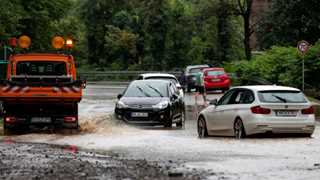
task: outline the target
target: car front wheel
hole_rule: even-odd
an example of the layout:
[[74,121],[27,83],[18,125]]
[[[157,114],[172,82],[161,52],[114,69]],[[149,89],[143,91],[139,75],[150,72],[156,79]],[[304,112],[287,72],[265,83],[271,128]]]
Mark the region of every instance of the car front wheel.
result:
[[197,125],[198,129],[197,127],[198,131],[198,137],[202,139],[203,138],[208,137],[208,133],[205,119],[201,116],[200,118],[199,116],[198,122],[198,127]]
[[176,123],[176,126],[180,128],[184,128],[183,127],[185,124],[185,113],[183,110],[181,113],[180,121]]

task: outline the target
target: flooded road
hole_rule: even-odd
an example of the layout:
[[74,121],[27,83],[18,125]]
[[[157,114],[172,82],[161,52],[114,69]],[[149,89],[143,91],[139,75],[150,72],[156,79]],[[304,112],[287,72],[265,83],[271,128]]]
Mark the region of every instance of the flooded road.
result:
[[[185,129],[168,129],[161,127],[140,127],[128,125],[114,118],[113,113],[116,95],[122,92],[125,86],[88,85],[84,98],[79,107],[79,111],[81,128],[81,132],[76,134],[67,134],[63,133],[53,134],[45,132],[43,133],[34,133],[5,137],[1,137],[1,151],[9,151],[7,142],[12,142],[10,145],[18,144],[23,146],[27,143],[26,147],[31,144],[38,143],[50,152],[50,145],[57,145],[65,147],[70,146],[80,148],[82,153],[92,152],[106,154],[112,158],[115,155],[123,159],[137,162],[142,161],[155,168],[158,179],[172,178],[168,176],[168,172],[162,170],[177,171],[181,179],[303,179],[319,179],[320,175],[320,133],[318,124],[315,132],[312,138],[296,138],[292,137],[278,138],[250,138],[239,141],[232,138],[218,137],[213,137],[202,140],[197,138],[196,125],[196,109],[194,108],[195,100],[194,94],[187,94],[185,99],[188,109],[186,124]],[[209,94],[209,99],[221,98],[221,94]],[[151,179],[157,179],[154,175],[145,175]],[[197,104],[202,104],[200,96]],[[140,179],[137,177],[132,176],[132,179]],[[156,162],[156,166],[151,164]],[[138,170],[138,167],[132,169]],[[128,174],[136,172],[133,171]]]

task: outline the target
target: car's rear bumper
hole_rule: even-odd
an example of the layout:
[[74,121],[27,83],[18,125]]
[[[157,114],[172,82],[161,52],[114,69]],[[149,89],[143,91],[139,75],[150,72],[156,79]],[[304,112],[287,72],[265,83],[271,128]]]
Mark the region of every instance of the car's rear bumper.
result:
[[277,134],[288,133],[292,134],[296,133],[307,134],[311,134],[314,132],[315,128],[315,123],[314,118],[306,117],[307,118],[302,118],[298,120],[290,121],[291,120],[285,121],[281,121],[277,122],[271,121],[265,121],[257,120],[245,125],[245,128],[247,135],[250,135],[262,133],[268,133],[268,132]]
[[224,80],[226,81],[218,82],[210,82],[206,81],[204,82],[206,90],[210,90],[221,89],[226,89],[230,87],[230,80]]
[[66,122],[62,119],[64,118],[53,118],[51,122],[47,122],[45,123],[41,122],[37,123],[33,123],[30,119],[22,120],[18,120],[11,122],[4,122],[7,129],[18,129],[21,127],[28,127],[32,126],[35,127],[39,127],[52,126],[56,128],[60,128],[75,129],[79,127],[78,122],[78,120],[77,120],[73,122]]

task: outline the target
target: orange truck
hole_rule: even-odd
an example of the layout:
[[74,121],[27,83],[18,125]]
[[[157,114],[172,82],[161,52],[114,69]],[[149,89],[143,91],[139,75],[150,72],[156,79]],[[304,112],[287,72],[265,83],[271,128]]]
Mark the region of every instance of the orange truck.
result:
[[[15,54],[11,55],[7,63],[6,78],[0,84],[0,100],[2,103],[2,109],[3,123],[5,132],[12,129],[19,129],[23,127],[28,127],[33,126],[62,128],[75,129],[79,129],[78,116],[78,104],[81,100],[82,96],[82,92],[85,82],[77,79],[75,63],[73,56],[67,54],[27,53],[25,54]],[[65,46],[65,42],[60,42],[62,44]],[[21,43],[19,38],[19,44]]]

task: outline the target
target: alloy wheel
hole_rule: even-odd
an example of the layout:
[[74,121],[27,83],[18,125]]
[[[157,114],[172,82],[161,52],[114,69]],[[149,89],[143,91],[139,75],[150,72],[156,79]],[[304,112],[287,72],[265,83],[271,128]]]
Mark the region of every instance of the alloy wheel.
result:
[[199,138],[203,138],[207,137],[208,133],[207,135],[207,129],[205,120],[201,117],[200,117],[198,121],[198,134]]
[[234,130],[235,138],[237,139],[241,139],[245,137],[245,134],[243,124],[241,120],[239,119],[238,118],[234,124]]

